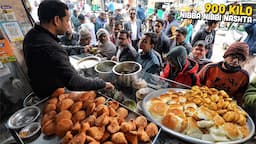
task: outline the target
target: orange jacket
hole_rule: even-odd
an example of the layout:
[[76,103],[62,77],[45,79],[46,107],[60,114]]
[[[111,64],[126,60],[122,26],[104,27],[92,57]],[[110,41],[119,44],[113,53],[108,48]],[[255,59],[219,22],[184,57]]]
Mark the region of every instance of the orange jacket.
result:
[[209,64],[203,67],[199,73],[200,78],[202,86],[203,85],[205,85],[211,88],[215,88],[219,90],[223,90],[229,94],[229,96],[235,98],[233,99],[237,100],[238,105],[242,106],[243,102],[243,95],[248,85],[249,81],[249,73],[242,69],[239,69],[235,71],[230,71],[223,68],[222,67],[223,62],[218,62],[220,63],[215,63]]

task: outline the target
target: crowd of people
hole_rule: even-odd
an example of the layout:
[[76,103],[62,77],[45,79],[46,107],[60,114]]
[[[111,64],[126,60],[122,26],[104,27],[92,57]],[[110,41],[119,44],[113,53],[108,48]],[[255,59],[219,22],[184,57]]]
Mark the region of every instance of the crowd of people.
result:
[[[229,95],[235,99],[240,106],[254,103],[256,106],[256,96],[251,96],[248,103],[245,93],[249,84],[249,73],[242,68],[244,62],[255,53],[255,41],[249,39],[250,43],[242,42],[234,42],[225,52],[223,56],[224,60],[217,63],[211,63],[211,58],[215,40],[217,21],[207,21],[206,26],[197,32],[192,39],[192,33],[193,25],[191,25],[191,20],[185,20],[181,23],[175,19],[175,11],[169,11],[166,15],[166,19],[156,18],[152,24],[152,29],[148,28],[144,29],[144,24],[148,22],[144,11],[140,4],[136,9],[127,5],[126,6],[123,13],[117,10],[110,13],[100,12],[98,16],[79,13],[74,9],[71,15],[68,8],[64,3],[57,1],[43,1],[39,6],[38,12],[40,24],[35,26],[25,37],[23,49],[33,90],[40,96],[45,96],[49,95],[59,88],[66,87],[71,90],[88,90],[106,88],[113,88],[112,84],[101,80],[81,77],[72,66],[69,61],[68,56],[84,53],[89,53],[91,48],[97,46],[98,50],[97,56],[120,62],[125,61],[135,61],[141,64],[144,72],[150,73],[191,86],[196,85],[204,85],[218,89],[225,90]],[[254,39],[256,30],[254,22],[254,28],[248,27],[247,29],[254,32]],[[59,42],[58,35],[62,35]],[[71,25],[68,21],[71,17]]]

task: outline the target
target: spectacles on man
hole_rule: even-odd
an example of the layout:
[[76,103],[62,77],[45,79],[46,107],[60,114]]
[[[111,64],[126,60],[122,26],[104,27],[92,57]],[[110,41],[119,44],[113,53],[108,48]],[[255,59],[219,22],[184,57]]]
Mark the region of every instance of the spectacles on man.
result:
[[130,15],[135,15],[135,13],[130,13]]
[[241,55],[230,55],[230,58],[233,59],[238,59],[240,61],[244,61],[246,59]]
[[118,37],[119,40],[126,40],[126,38]]

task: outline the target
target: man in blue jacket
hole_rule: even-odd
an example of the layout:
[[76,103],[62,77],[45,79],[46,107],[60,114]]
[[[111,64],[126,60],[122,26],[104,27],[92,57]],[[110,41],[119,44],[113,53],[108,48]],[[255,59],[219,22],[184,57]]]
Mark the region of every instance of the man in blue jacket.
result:
[[142,24],[144,21],[146,16],[145,15],[145,11],[142,7],[141,4],[138,4],[137,11],[136,9],[136,14],[137,18],[141,20]]
[[96,20],[95,27],[95,33],[97,33],[97,32],[100,28],[104,28],[104,25],[107,21],[106,17],[106,13],[104,12],[100,12],[100,13]]
[[142,38],[141,38],[139,43],[139,47],[142,51],[137,58],[137,62],[141,64],[143,69],[143,71],[150,73],[159,75],[160,73],[160,62],[158,58],[153,49],[154,48],[156,43],[157,43],[157,34],[153,32],[146,32]]

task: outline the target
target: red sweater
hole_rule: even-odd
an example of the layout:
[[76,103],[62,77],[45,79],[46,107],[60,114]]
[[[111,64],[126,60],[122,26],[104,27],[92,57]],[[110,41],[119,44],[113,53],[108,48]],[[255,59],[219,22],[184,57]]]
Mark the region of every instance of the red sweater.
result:
[[209,64],[202,68],[202,69],[199,73],[201,84],[205,85],[211,88],[215,88],[219,90],[223,90],[229,94],[229,96],[234,98],[241,107],[243,103],[243,94],[245,91],[248,85],[249,81],[249,76],[247,72],[245,70],[241,69],[240,69],[236,71],[230,71],[222,68],[222,66],[223,62],[221,62],[216,64]]
[[[197,73],[197,71],[199,67],[197,63],[193,60],[189,59],[186,59],[186,61],[185,65],[182,70],[178,73],[174,80],[174,81],[178,82],[191,86],[196,85],[200,85],[200,81],[199,77]],[[170,70],[170,68],[169,64],[167,64],[161,76],[161,77],[166,78],[168,78]],[[192,68],[187,68],[190,66],[192,66]]]

